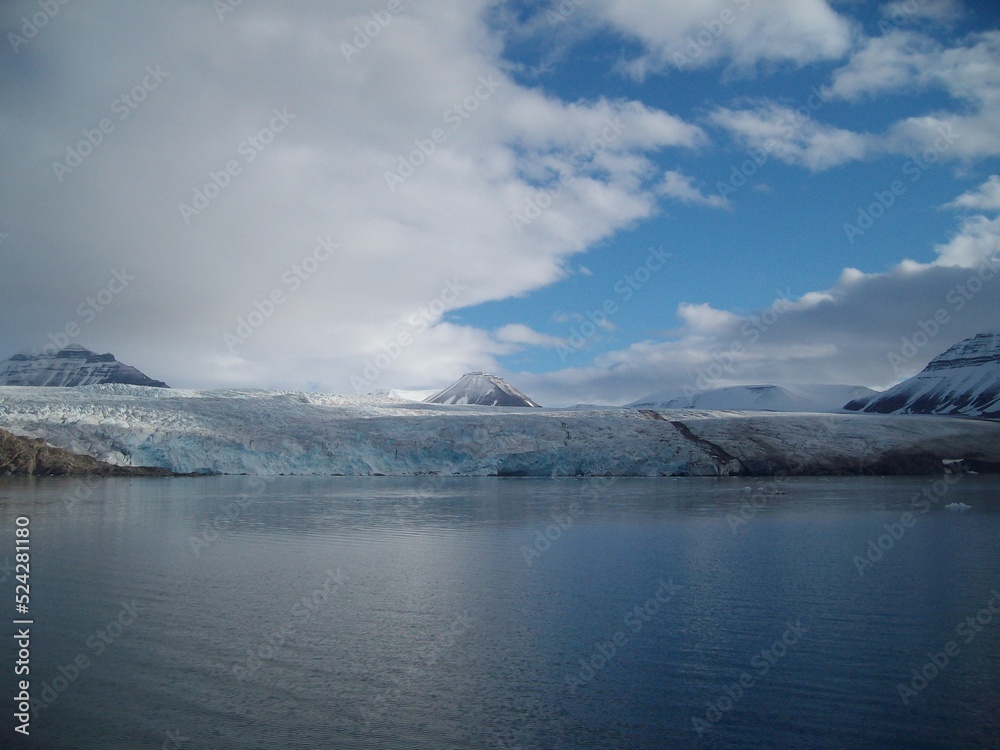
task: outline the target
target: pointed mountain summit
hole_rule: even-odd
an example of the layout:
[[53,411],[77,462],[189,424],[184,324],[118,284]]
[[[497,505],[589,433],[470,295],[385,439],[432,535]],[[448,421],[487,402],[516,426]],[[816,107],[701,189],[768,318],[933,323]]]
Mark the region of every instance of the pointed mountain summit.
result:
[[447,388],[423,401],[427,403],[454,405],[458,404],[472,405],[516,407],[536,407],[540,406],[500,377],[480,372],[472,372],[464,375],[456,382]]
[[0,363],[0,385],[19,386],[43,386],[66,387],[113,383],[163,388],[169,388],[166,383],[150,378],[136,368],[121,363],[110,353],[98,354],[74,343],[55,352],[47,351],[16,354]]
[[981,333],[957,343],[933,359],[920,373],[873,397],[851,401],[844,408],[849,410],[875,413],[936,414],[1000,419],[1000,329]]

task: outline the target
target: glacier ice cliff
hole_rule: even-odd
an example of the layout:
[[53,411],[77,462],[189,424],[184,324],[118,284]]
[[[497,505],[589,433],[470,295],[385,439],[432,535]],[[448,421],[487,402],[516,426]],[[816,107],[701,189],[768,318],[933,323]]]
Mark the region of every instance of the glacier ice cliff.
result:
[[946,417],[615,409],[600,410],[522,409],[408,403],[380,397],[251,390],[193,391],[113,384],[72,388],[0,387],[0,427],[19,435],[43,439],[52,445],[120,465],[162,467],[178,473],[361,475],[648,476],[696,476],[792,474],[930,473],[942,470],[942,460],[964,459],[981,470],[1000,465],[1000,423]]

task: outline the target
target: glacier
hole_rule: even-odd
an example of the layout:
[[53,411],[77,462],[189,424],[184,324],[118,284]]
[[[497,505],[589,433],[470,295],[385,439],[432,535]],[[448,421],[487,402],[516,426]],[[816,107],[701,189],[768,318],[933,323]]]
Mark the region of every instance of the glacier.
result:
[[120,465],[161,467],[179,473],[281,475],[679,476],[892,473],[929,473],[944,470],[944,462],[964,460],[981,471],[1000,466],[1000,423],[951,417],[608,408],[588,410],[534,408],[528,409],[405,402],[391,397],[342,395],[270,390],[189,390],[108,384],[68,388],[0,386],[0,426],[17,435],[43,439],[52,445]]

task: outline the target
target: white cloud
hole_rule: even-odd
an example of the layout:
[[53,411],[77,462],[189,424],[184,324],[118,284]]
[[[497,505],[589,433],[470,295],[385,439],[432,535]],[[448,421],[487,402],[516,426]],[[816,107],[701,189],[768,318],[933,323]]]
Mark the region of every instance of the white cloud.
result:
[[851,161],[863,159],[876,148],[873,136],[825,125],[791,108],[769,101],[762,101],[752,108],[734,109],[719,107],[709,114],[710,121],[727,131],[747,148],[763,151],[767,156],[776,158],[788,164],[804,167],[812,171],[821,171]]
[[654,391],[697,390],[737,384],[768,383],[839,383],[885,388],[919,371],[929,360],[952,344],[981,331],[994,329],[1000,304],[1000,223],[993,199],[997,178],[993,176],[978,188],[962,195],[948,206],[988,210],[994,217],[977,215],[964,218],[950,241],[934,247],[938,258],[931,264],[905,260],[886,273],[865,273],[855,268],[846,268],[831,288],[809,292],[793,300],[782,296],[765,308],[744,316],[706,304],[681,303],[676,314],[685,325],[668,340],[645,340],[600,356],[591,365],[542,375],[519,374],[514,381],[545,403],[562,404],[570,388],[574,399],[588,402],[622,404]]
[[829,90],[832,95],[849,100],[855,100],[863,96],[890,91],[898,91],[927,85],[931,72],[928,68],[933,56],[940,52],[940,45],[925,35],[910,31],[893,31],[888,34],[867,39],[846,65],[835,71]]
[[946,24],[956,21],[965,13],[960,0],[897,0],[885,4],[880,9],[883,17],[897,26],[918,21],[929,21]]
[[680,0],[666,4],[659,0],[594,0],[580,6],[588,15],[640,40],[647,50],[646,54],[625,63],[625,69],[639,79],[650,72],[697,68],[729,60],[737,71],[751,71],[762,63],[786,63],[802,65],[819,60],[837,59],[849,51],[852,29],[850,22],[836,13],[825,0],[772,0],[766,4],[750,0]]
[[[959,340],[996,327],[996,310],[1000,308],[1000,257],[990,266],[967,267],[917,264],[916,268],[901,266],[889,272],[843,279],[830,289],[815,294],[812,304],[778,303],[751,315],[736,316],[706,332],[705,328],[687,327],[673,340],[645,340],[598,357],[591,365],[540,375],[525,373],[511,376],[523,390],[551,405],[565,403],[567,393],[584,402],[622,404],[654,391],[700,390],[728,385],[762,383],[826,383],[866,385],[881,390],[921,370],[931,358]],[[946,324],[934,325],[937,311],[944,311]],[[915,336],[920,346],[909,350]]]
[[692,333],[701,334],[715,334],[732,326],[739,320],[739,316],[729,312],[713,308],[707,303],[694,304],[682,303],[677,308],[677,315]]
[[974,190],[968,191],[946,205],[947,208],[979,210],[985,213],[971,215],[964,217],[957,232],[948,242],[935,247],[935,252],[939,255],[934,264],[953,266],[972,267],[1000,252],[1000,176],[991,175],[989,179]]
[[836,96],[851,100],[864,96],[892,91],[925,88],[932,85],[940,86],[956,98],[979,103],[996,103],[1000,96],[1000,72],[996,69],[1000,56],[1000,31],[991,31],[973,35],[951,47],[947,47],[924,33],[905,30],[894,30],[887,34],[867,39],[846,64],[835,71],[829,91]]
[[729,203],[722,195],[706,195],[694,184],[693,179],[679,171],[668,170],[657,189],[660,194],[673,198],[683,203],[719,208],[731,208]]
[[[176,386],[274,385],[352,392],[351,379],[377,357],[391,362],[371,387],[423,385],[443,372],[490,368],[513,345],[484,331],[448,323],[450,310],[527,293],[565,276],[568,258],[657,211],[650,155],[669,148],[696,150],[708,142],[702,129],[667,112],[624,100],[562,101],[507,76],[496,32],[483,20],[487,0],[408,4],[364,46],[344,57],[373,8],[362,0],[332,4],[240,5],[220,22],[210,2],[180,0],[151,5],[139,14],[126,2],[108,2],[76,14],[66,12],[30,42],[31,69],[61,72],[32,78],[6,73],[0,80],[4,171],[19,178],[0,182],[0,225],[7,235],[1,289],[10,349],[45,346],[48,335],[78,321],[76,306],[102,287],[110,270],[125,266],[137,279],[89,324],[76,341],[114,353]],[[160,64],[169,76],[60,183],[49,166],[105,116],[115,118],[107,104],[137,84],[147,66]],[[235,160],[240,171],[186,224],[177,209]],[[285,108],[295,118],[248,162],[239,144],[269,125],[274,108]],[[285,276],[311,254],[318,238],[329,236],[340,248],[292,289]],[[231,353],[222,337],[252,319],[261,323]],[[512,217],[557,192],[530,224],[518,226]],[[17,24],[23,9],[14,7],[3,18]],[[268,298],[276,291],[285,299],[272,310]],[[93,49],[115,49],[112,57],[94,56]]]
[[946,243],[934,248],[939,255],[934,264],[963,267],[970,267],[1000,251],[1000,218],[995,217],[991,219],[984,216],[973,216],[963,220],[959,232]]
[[[949,48],[924,34],[912,31],[895,30],[885,35],[868,39],[844,66],[835,71],[829,90],[831,95],[852,101],[871,96],[939,88],[963,104],[954,111],[937,111],[905,118],[892,126],[883,142],[887,150],[909,152],[933,148],[946,158],[974,159],[1000,154],[1000,31],[991,31],[973,35]],[[943,133],[954,133],[953,142],[944,150],[935,144]]]
[[497,339],[503,342],[551,349],[565,344],[565,340],[558,337],[542,333],[522,324],[509,324],[498,329],[495,333]]
[[[709,114],[709,121],[726,130],[747,148],[762,150],[781,161],[816,171],[886,153],[914,154],[933,150],[932,159],[976,159],[1000,154],[1000,31],[974,34],[948,48],[923,32],[894,29],[883,35],[864,40],[845,65],[835,71],[830,84],[823,91],[824,98],[837,98],[852,102],[893,94],[911,93],[935,89],[942,90],[962,104],[953,110],[941,109],[897,120],[882,134],[854,132],[822,123],[809,114],[765,99],[752,107],[730,108],[718,107]],[[945,12],[942,7],[927,13]],[[825,101],[812,108],[817,111]]]
[[987,181],[975,189],[964,193],[945,206],[951,208],[970,209],[996,212],[1000,212],[1000,175],[991,175]]
[[[109,2],[58,15],[0,78],[2,157],[6,179],[0,183],[0,217],[5,265],[0,280],[5,346],[40,347],[69,323],[81,323],[78,306],[104,287],[112,270],[126,268],[136,280],[87,324],[77,340],[137,365],[176,386],[272,386],[352,392],[351,376],[376,371],[370,388],[436,385],[468,370],[499,370],[500,358],[522,346],[551,346],[559,340],[517,323],[493,331],[454,323],[456,309],[528,293],[562,278],[575,264],[570,258],[657,212],[655,156],[670,148],[696,153],[710,143],[704,129],[673,114],[618,98],[566,102],[509,76],[497,30],[482,20],[489,0],[454,0],[410,5],[347,61],[342,50],[373,10],[366,0],[322,4],[240,5],[221,22],[205,0],[176,0],[135,10],[128,2]],[[886,275],[846,272],[834,286],[748,316],[691,302],[676,310],[683,327],[676,341],[645,341],[603,356],[594,365],[523,378],[544,403],[556,403],[577,386],[579,400],[626,401],[712,365],[734,341],[752,343],[729,378],[740,381],[784,378],[882,383],[892,379],[884,353],[937,308],[996,246],[995,178],[950,205],[987,214],[967,216],[932,264],[904,263]],[[693,43],[701,50],[689,67],[732,63],[735,72],[838,59],[849,51],[853,26],[821,0],[711,1],[593,0],[571,17],[612,26],[646,45],[637,68],[664,70]],[[951,117],[968,156],[997,152],[997,31],[946,48],[912,36],[864,46],[832,81],[842,99],[941,85],[968,109],[960,113],[936,112],[898,124],[891,148],[922,143]],[[768,148],[779,159],[817,172],[887,148],[880,138],[823,124],[771,101],[714,111],[708,119],[750,148]],[[109,106],[158,63],[170,75],[60,183],[50,166],[111,111]],[[934,342],[942,347],[997,316],[996,283],[978,295]],[[236,158],[241,172],[187,225],[177,211]],[[284,106],[296,117],[249,163],[238,149]],[[706,205],[720,204],[678,170],[659,185],[663,195]],[[305,265],[319,237],[330,236],[340,248],[292,288],[285,274]],[[250,319],[261,321],[232,355],[222,337]],[[34,2],[0,8],[4,23],[13,28]],[[526,226],[516,227],[511,216],[546,203]],[[390,188],[385,177],[403,166],[413,173]],[[276,290],[285,297],[277,307],[266,304]]]

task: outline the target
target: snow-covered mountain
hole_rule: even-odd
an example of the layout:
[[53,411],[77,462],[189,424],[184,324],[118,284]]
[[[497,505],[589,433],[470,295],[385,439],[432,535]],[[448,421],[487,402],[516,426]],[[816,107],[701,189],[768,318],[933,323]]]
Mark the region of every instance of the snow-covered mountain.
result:
[[539,407],[540,405],[533,401],[500,377],[480,372],[472,372],[464,375],[449,387],[425,399],[425,403],[449,405],[469,405],[515,407]]
[[120,465],[157,466],[181,473],[362,475],[691,476],[805,474],[912,473],[941,472],[944,460],[967,459],[979,471],[1000,469],[1000,423],[935,416],[669,411],[618,408],[582,411],[537,408],[506,409],[478,406],[455,407],[370,397],[270,391],[199,391],[145,388],[115,384],[69,388],[0,387],[0,427],[20,436],[44,439],[52,445]]
[[0,385],[70,387],[111,383],[167,388],[166,383],[151,379],[136,368],[121,363],[110,353],[98,354],[79,345],[71,344],[56,352],[19,353],[0,363]]
[[851,401],[844,407],[849,410],[874,413],[927,414],[955,415],[1000,419],[1000,329],[981,333],[957,343],[933,359],[920,373],[871,398]]
[[874,390],[861,386],[816,384],[778,385],[740,385],[705,390],[686,396],[677,396],[675,391],[654,393],[627,405],[632,408],[738,410],[792,412],[840,412],[847,401],[871,396],[875,394]]

